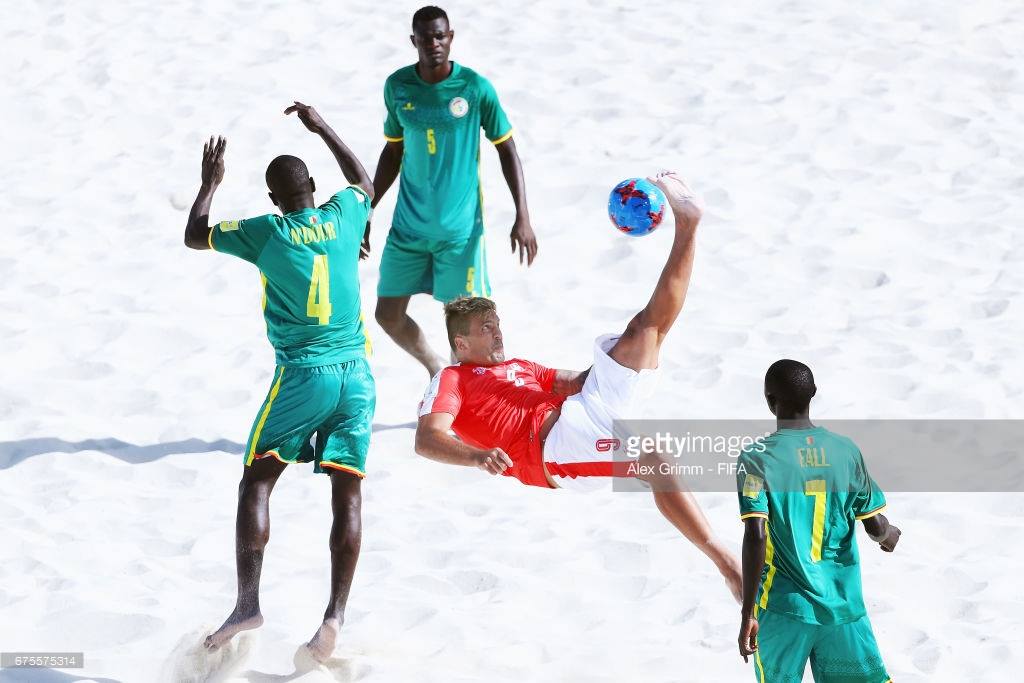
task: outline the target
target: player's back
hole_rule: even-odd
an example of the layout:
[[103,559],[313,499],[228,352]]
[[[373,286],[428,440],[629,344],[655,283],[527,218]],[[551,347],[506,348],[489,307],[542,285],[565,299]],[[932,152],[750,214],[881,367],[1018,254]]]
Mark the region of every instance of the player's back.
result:
[[758,599],[759,608],[782,613],[808,623],[833,624],[854,621],[865,614],[861,589],[858,549],[855,540],[856,520],[878,513],[884,505],[884,498],[867,473],[860,451],[851,440],[820,427],[809,429],[781,429],[764,440],[763,447],[754,445],[740,457],[740,498],[744,516],[767,516],[768,538],[765,562],[766,567]]
[[270,214],[241,221],[227,221],[216,226],[210,243],[215,249],[232,253],[255,264],[260,269],[263,288],[262,304],[269,338],[276,351],[277,364],[288,366],[315,366],[339,363],[365,356],[366,338],[361,314],[358,269],[359,249],[370,201],[358,188],[351,187],[336,194],[325,204],[280,215]]

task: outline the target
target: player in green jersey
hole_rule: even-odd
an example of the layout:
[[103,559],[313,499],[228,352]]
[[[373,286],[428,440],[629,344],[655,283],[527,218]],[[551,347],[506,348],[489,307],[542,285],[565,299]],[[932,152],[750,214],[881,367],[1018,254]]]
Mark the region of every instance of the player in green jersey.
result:
[[744,659],[755,656],[755,678],[761,683],[801,682],[809,658],[815,681],[830,683],[885,683],[889,679],[867,616],[862,595],[858,551],[855,540],[856,522],[861,520],[869,536],[886,552],[893,552],[901,533],[881,514],[886,505],[883,493],[871,478],[858,448],[850,439],[811,424],[808,404],[817,391],[809,367],[794,360],[779,360],[767,370],[764,389],[769,408],[777,418],[777,431],[744,451],[739,458],[737,480],[741,517],[745,524],[743,544],[743,595],[739,649]]
[[[448,60],[453,34],[445,10],[428,5],[413,14],[411,41],[418,51],[418,62],[390,74],[383,89],[387,115],[384,127],[386,140],[374,177],[374,207],[401,173],[399,194],[381,260],[376,319],[388,335],[426,368],[432,377],[448,362],[432,350],[417,323],[406,313],[411,295],[427,292],[443,303],[461,296],[490,296],[479,177],[480,129],[496,147],[502,171],[515,202],[516,217],[509,237],[513,254],[518,248],[520,263],[532,264],[538,249],[528,212],[523,174],[510,125],[491,82],[471,69]],[[369,223],[363,242],[364,256],[369,253]]]
[[334,649],[358,556],[361,536],[361,486],[375,403],[375,386],[365,355],[366,338],[361,317],[358,272],[359,247],[373,194],[372,182],[359,161],[313,108],[297,102],[284,113],[295,113],[308,130],[322,137],[352,186],[333,195],[325,205],[314,205],[315,184],[300,158],[280,155],[268,165],[266,177],[271,199],[281,213],[208,226],[212,198],[224,175],[225,139],[211,139],[204,148],[201,188],[190,214],[185,233],[185,245],[195,249],[211,248],[243,259],[259,267],[263,288],[263,310],[277,365],[268,395],[257,415],[247,443],[239,492],[236,525],[236,556],[238,587],[236,605],[224,624],[204,641],[207,648],[218,648],[238,632],[259,627],[264,622],[259,607],[259,586],[264,550],[269,538],[269,497],[278,478],[288,463],[313,462],[315,471],[331,475],[333,520],[329,543],[331,555],[331,593],[323,621],[308,646],[313,657],[323,662]]

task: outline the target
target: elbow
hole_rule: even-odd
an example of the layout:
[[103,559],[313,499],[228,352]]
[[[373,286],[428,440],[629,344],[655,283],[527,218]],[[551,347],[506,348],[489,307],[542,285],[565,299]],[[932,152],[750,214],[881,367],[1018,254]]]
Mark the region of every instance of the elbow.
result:
[[375,199],[376,195],[374,187],[372,181],[368,177],[364,177],[364,179],[359,185],[360,189],[362,189],[365,193],[372,204]]
[[418,455],[425,456],[426,446],[426,439],[423,433],[419,430],[417,430],[414,442],[414,452]]

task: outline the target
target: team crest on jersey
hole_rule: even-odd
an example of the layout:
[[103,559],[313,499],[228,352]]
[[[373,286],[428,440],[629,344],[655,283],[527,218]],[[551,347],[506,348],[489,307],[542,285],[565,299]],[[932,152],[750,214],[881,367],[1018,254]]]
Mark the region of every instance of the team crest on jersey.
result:
[[449,104],[449,110],[452,115],[457,118],[460,118],[464,116],[468,113],[469,107],[467,100],[461,97],[454,97]]
[[474,374],[478,375],[482,375],[486,373],[486,369],[483,367],[477,367],[473,369]]

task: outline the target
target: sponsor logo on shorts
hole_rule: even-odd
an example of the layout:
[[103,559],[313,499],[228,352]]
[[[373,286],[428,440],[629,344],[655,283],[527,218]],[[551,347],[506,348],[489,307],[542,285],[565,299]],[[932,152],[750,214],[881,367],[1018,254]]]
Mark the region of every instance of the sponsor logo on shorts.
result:
[[467,114],[469,109],[469,104],[463,97],[454,97],[449,104],[449,110],[452,115],[457,118],[461,118]]
[[619,450],[621,443],[619,439],[613,438],[605,438],[603,439],[599,439],[595,441],[595,448],[597,452],[602,452],[615,451]]

